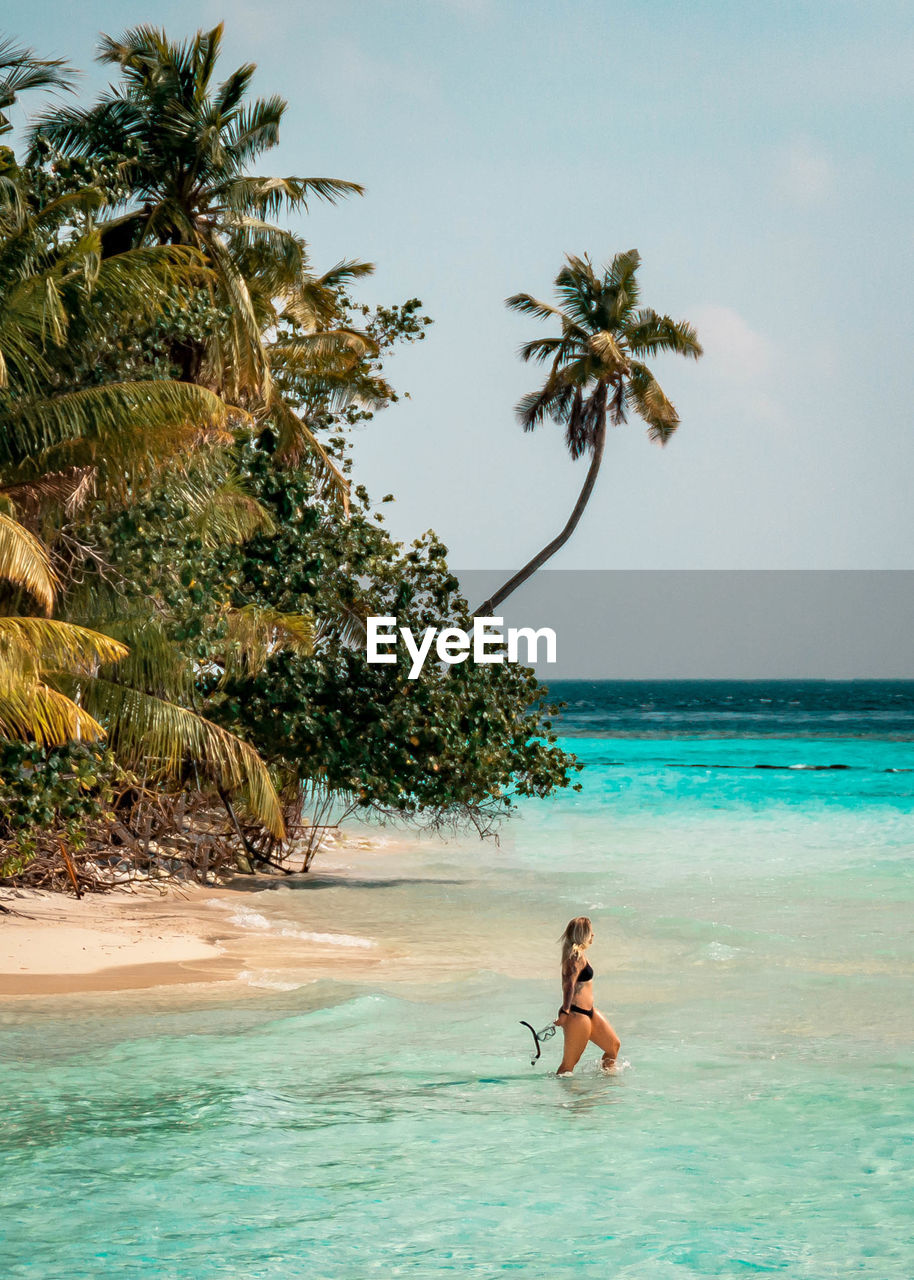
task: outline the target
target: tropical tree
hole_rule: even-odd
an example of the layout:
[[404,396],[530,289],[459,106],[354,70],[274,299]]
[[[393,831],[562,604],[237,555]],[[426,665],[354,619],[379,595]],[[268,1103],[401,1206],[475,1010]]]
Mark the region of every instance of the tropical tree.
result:
[[247,101],[255,64],[245,63],[217,85],[213,79],[224,30],[222,24],[183,43],[171,42],[164,31],[145,24],[128,30],[118,39],[103,35],[98,60],[120,67],[123,79],[89,108],[56,109],[39,119],[32,130],[34,155],[49,145],[67,156],[121,159],[129,191],[123,212],[105,226],[105,253],[149,243],[191,246],[203,252],[213,273],[214,293],[224,321],[202,341],[187,341],[177,353],[185,380],[209,380],[235,399],[245,391],[269,400],[270,370],[263,339],[275,298],[281,299],[280,312],[307,312],[310,278],[305,241],[271,220],[278,213],[306,210],[310,198],[332,201],[363,190],[359,184],[332,178],[251,176],[246,169],[258,156],[276,144],[287,103],[278,95]]
[[[45,616],[15,613],[0,605],[0,735],[8,739],[35,742],[44,747],[63,745],[78,739],[98,740],[104,736],[101,726],[79,705],[48,683],[48,678],[63,673],[75,677],[92,676],[103,662],[113,662],[127,654],[124,646],[107,636]],[[0,404],[6,404],[11,368],[31,372],[40,361],[34,341],[38,312],[46,323],[53,308],[54,282],[46,277],[43,286],[45,308],[36,307],[35,291],[9,288],[34,272],[34,242],[12,153],[4,152],[0,164],[0,275],[7,287],[0,291]],[[15,518],[16,506],[11,492],[0,485],[0,592],[5,600],[50,615],[60,586],[47,550],[42,541]],[[68,86],[68,68],[62,60],[37,59],[33,51],[0,40],[0,135],[13,128],[6,113],[23,90]],[[22,269],[32,256],[31,271]],[[11,259],[17,268],[10,277]]]
[[639,305],[637,273],[641,260],[637,249],[618,254],[599,274],[588,259],[569,255],[555,279],[558,307],[522,292],[505,300],[510,309],[541,320],[557,319],[561,335],[534,339],[520,346],[521,359],[551,365],[544,386],[522,398],[515,411],[525,432],[533,430],[548,417],[565,428],[565,442],[573,460],[589,457],[588,471],[573,510],[561,532],[475,611],[479,615],[489,615],[571,538],[591,496],[603,458],[608,423],[622,425],[631,410],[647,423],[649,438],[665,446],[680,422],[678,413],[643,359],[666,351],[697,359],[703,350],[691,325]]
[[[341,180],[251,176],[248,167],[277,142],[284,101],[249,98],[252,64],[216,80],[222,26],[179,44],[146,25],[102,41],[101,60],[120,68],[122,78],[88,109],[57,107],[37,122],[25,165],[0,147],[0,769],[0,842],[16,840],[16,868],[29,853],[29,824],[52,849],[69,822],[103,819],[109,802],[135,831],[161,809],[162,830],[183,829],[185,791],[208,823],[218,794],[247,852],[268,853],[310,806],[336,805],[441,822],[466,820],[487,831],[516,795],[543,795],[570,782],[575,762],[555,746],[544,689],[522,668],[430,670],[416,683],[402,670],[366,668],[360,640],[366,612],[403,612],[413,627],[466,619],[466,604],[431,532],[406,551],[387,536],[362,486],[351,486],[346,429],[394,398],[381,359],[393,342],[423,337],[419,300],[372,312],[348,298],[347,288],[372,267],[346,260],[320,275],[312,271],[304,239],[277,223],[278,215],[362,190]],[[23,87],[51,84],[62,68],[14,50],[7,84],[0,73],[0,109]],[[240,795],[260,830],[254,844],[231,807]]]
[[[74,569],[85,585],[85,564],[73,563],[86,548],[63,534],[67,522],[88,502],[98,509],[129,505],[154,483],[168,483],[183,496],[186,516],[202,538],[243,537],[270,525],[266,512],[225,475],[225,466],[206,466],[233,443],[228,406],[211,390],[138,369],[145,377],[109,376],[92,385],[99,342],[123,353],[123,335],[150,326],[166,302],[175,306],[205,270],[194,249],[165,246],[138,247],[102,259],[100,233],[92,220],[99,193],[91,187],[47,195],[40,175],[25,173],[7,159],[4,173],[14,194],[0,209],[0,735],[48,746],[106,735],[125,766],[140,764],[149,779],[181,779],[190,767],[225,793],[241,791],[255,816],[277,836],[284,832],[280,805],[264,762],[249,745],[162,693],[177,684],[164,649],[149,641],[136,653],[128,625],[131,598],[144,601],[143,584],[118,583],[121,616],[110,626],[103,591],[74,589]],[[47,617],[55,605],[63,618]],[[46,541],[58,560],[53,567]]]

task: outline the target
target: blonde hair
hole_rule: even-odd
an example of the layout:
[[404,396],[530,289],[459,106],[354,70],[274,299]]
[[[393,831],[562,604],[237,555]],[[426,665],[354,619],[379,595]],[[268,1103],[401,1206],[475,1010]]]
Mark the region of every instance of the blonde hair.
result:
[[593,931],[590,917],[580,916],[573,919],[569,922],[561,938],[562,948],[562,975],[572,972],[578,966],[577,962],[583,959],[587,944]]

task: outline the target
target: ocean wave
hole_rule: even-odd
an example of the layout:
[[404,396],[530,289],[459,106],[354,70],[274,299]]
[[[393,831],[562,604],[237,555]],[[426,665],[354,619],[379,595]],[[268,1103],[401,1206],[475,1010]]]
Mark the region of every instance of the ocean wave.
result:
[[279,931],[282,936],[292,936],[321,944],[360,948],[370,948],[376,945],[373,940],[356,935],[350,935],[339,933],[325,933],[308,931],[285,927]]
[[238,973],[238,979],[255,988],[282,991],[291,991],[296,990],[306,984],[299,982],[291,982],[269,977],[269,971],[259,972],[245,970]]
[[[899,773],[914,772],[914,767],[885,767],[875,770],[867,766],[842,763],[821,764],[800,762],[790,763],[699,761],[660,761],[661,767],[669,769],[716,770],[742,770],[799,771],[853,771]],[[593,760],[592,764],[599,767],[645,767],[646,761],[622,761],[613,759],[599,760]]]
[[269,930],[272,926],[268,918],[248,908],[242,907],[229,917],[229,922],[244,928],[263,929]]
[[726,962],[732,960],[739,954],[741,949],[737,947],[733,947],[718,941],[713,941],[704,948],[705,953],[709,959],[718,962]]
[[[272,920],[262,914],[247,907],[236,908],[228,918],[228,922],[242,928],[275,933],[279,936],[297,938],[322,945],[340,946],[351,948],[373,948],[376,944],[372,939],[343,933],[318,932],[301,929],[291,922],[282,920]],[[211,905],[217,905],[225,909],[227,905],[220,900],[209,900]]]

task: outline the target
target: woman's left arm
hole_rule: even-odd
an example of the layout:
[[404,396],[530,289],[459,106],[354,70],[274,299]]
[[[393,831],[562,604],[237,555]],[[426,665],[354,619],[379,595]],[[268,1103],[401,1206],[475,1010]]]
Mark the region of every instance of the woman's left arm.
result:
[[563,977],[562,1007],[556,1020],[558,1026],[564,1025],[563,1019],[570,1011],[574,996],[574,991],[578,974],[583,967],[583,959],[571,967]]

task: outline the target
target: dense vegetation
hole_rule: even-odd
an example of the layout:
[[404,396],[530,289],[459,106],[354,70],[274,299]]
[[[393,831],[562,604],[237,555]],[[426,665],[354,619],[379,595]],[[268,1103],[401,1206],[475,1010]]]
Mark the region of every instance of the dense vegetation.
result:
[[[354,181],[254,174],[251,166],[277,143],[285,102],[251,97],[252,64],[219,79],[220,26],[180,45],[152,27],[138,27],[99,46],[116,82],[93,104],[64,99],[32,121],[20,154],[0,146],[0,877],[95,887],[134,874],[309,864],[324,828],[353,812],[490,831],[517,795],[544,795],[571,782],[576,763],[556,746],[545,692],[524,667],[427,664],[414,682],[400,666],[368,666],[364,652],[364,618],[395,613],[403,625],[467,624],[468,612],[439,540],[429,531],[408,548],[392,541],[365,490],[350,483],[353,429],[397,398],[383,371],[385,356],[397,343],[421,341],[428,323],[418,300],[372,309],[354,298],[371,266],[353,259],[317,273],[304,238],[282,220],[319,199],[332,202],[362,193]],[[0,46],[0,108],[6,113],[23,90],[70,85],[68,68],[7,44]]]

